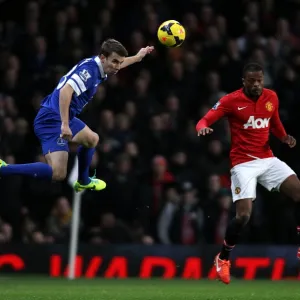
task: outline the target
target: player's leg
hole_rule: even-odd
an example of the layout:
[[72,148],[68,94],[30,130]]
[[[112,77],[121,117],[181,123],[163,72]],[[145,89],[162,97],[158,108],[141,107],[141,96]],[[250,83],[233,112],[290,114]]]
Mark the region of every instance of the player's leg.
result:
[[223,245],[220,253],[219,258],[223,260],[229,260],[231,252],[235,246],[238,242],[244,228],[247,224],[249,222],[252,211],[253,198],[249,198],[247,199],[241,199],[236,201],[236,215],[230,222],[227,228]]
[[230,261],[229,263],[230,254],[238,242],[241,235],[250,218],[252,211],[252,203],[256,196],[256,188],[257,182],[256,178],[260,171],[256,166],[257,162],[249,162],[234,167],[231,171],[231,187],[233,200],[236,204],[236,215],[230,222],[226,230],[224,241],[220,253],[216,256],[215,261],[216,270],[219,278],[223,283],[230,284]]
[[4,161],[0,159],[0,177],[3,177],[13,175],[19,175],[31,177],[35,178],[51,180],[52,178],[52,168],[48,165],[44,163],[39,162],[26,164],[19,164],[7,165]]
[[80,145],[78,149],[78,181],[75,182],[74,187],[76,191],[80,191],[85,189],[100,190],[104,189],[106,186],[105,182],[94,177],[89,177],[89,170],[93,155],[95,151],[95,148],[99,142],[99,138],[98,134],[94,132],[80,120],[76,118],[74,118],[70,127],[72,131],[73,135],[72,142]]
[[[64,180],[66,176],[67,172],[68,152],[69,151],[68,142],[64,140],[59,137],[60,133],[59,128],[55,134],[40,134],[39,137],[43,137],[41,141],[43,151],[47,164],[43,163],[34,163],[19,165],[9,165],[3,168],[0,168],[0,175],[4,174],[14,172],[14,174],[31,176],[31,177],[51,180],[60,181]],[[55,126],[52,128],[55,133]]]
[[217,273],[219,278],[223,283],[228,284],[230,283],[230,263],[229,259],[232,251],[238,242],[244,228],[247,224],[250,218],[252,210],[252,206],[253,198],[248,198],[246,199],[241,199],[236,202],[236,215],[230,222],[226,230],[224,241],[222,246],[221,251],[215,258],[215,264]]
[[295,201],[295,214],[297,225],[298,244],[299,248],[298,253],[298,257],[300,260],[300,182],[294,171],[285,163],[277,158],[270,158],[265,160],[268,165],[267,171],[258,178],[258,182],[270,191],[279,191],[281,192]]
[[78,148],[78,182],[81,184],[85,185],[89,183],[90,182],[89,175],[89,169],[95,149],[98,143],[99,139],[98,134],[97,134],[91,130],[88,126],[84,125],[83,129],[81,130],[73,137],[72,142],[73,142],[80,145]]
[[62,180],[65,178],[67,170],[68,152],[69,149],[68,142],[60,137],[61,129],[61,122],[59,114],[55,114],[50,110],[43,108],[41,108],[36,117],[34,123],[34,130],[41,143],[43,152],[45,156],[47,163],[35,163],[20,165],[12,165],[4,166],[0,164],[0,176],[3,176],[12,174],[25,175],[37,178],[58,180]]
[[61,181],[65,179],[67,174],[68,153],[68,152],[69,151],[54,151],[56,152],[47,153],[45,156],[47,163],[52,169],[52,179],[55,181]]
[[[8,176],[13,175],[20,175],[27,176],[35,178],[46,179],[51,180],[52,178],[52,167],[47,164],[39,162],[35,163],[25,164],[21,164],[7,165],[4,161],[0,160],[0,177]],[[36,118],[39,121],[45,117],[45,112],[42,110],[40,110]],[[40,132],[42,126],[39,126],[38,131]]]

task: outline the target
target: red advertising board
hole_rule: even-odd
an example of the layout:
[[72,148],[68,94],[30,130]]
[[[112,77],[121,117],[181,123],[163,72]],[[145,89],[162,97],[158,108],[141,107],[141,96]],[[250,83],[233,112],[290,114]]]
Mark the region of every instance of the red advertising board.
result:
[[[204,278],[215,279],[216,275],[215,269],[212,265],[213,254],[208,248],[190,247],[163,247],[157,246],[153,247],[141,246],[119,246],[103,247],[97,248],[85,246],[80,250],[80,254],[76,258],[76,277],[95,278],[93,277],[117,278],[138,277],[144,279],[158,276],[168,280],[177,277],[185,279],[200,279]],[[8,273],[16,272],[21,273],[40,273],[47,274],[52,277],[57,277],[66,276],[68,271],[67,258],[67,248],[64,246],[51,246],[45,247],[33,246],[29,246],[6,246],[6,251],[0,251],[0,271]],[[272,280],[291,279],[300,279],[296,258],[292,259],[289,254],[293,247],[287,247],[285,252],[286,256],[276,258],[273,254],[282,252],[282,247],[267,247],[271,250],[270,255],[255,256],[259,248],[263,251],[263,247],[253,248],[252,257],[248,247],[247,251],[240,255],[235,255],[232,260],[232,274],[237,277],[247,280],[252,280],[256,278],[268,278]],[[198,256],[195,256],[199,249],[202,254]]]

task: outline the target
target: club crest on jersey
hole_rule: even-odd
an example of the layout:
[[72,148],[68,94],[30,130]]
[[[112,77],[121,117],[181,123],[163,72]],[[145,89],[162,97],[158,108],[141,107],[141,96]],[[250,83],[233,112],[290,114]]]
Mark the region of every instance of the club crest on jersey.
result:
[[57,145],[61,146],[65,146],[67,143],[67,141],[66,140],[62,138],[58,138],[57,141]]
[[273,104],[269,101],[268,101],[265,106],[268,112],[269,110],[269,112],[273,111]]
[[220,104],[220,101],[219,101],[211,108],[214,110],[216,110]]
[[236,187],[235,190],[235,194],[238,194],[236,195],[240,194],[241,190],[241,188],[240,187]]
[[79,72],[79,76],[85,83],[90,77],[91,79],[91,76],[89,72],[85,69],[83,71]]

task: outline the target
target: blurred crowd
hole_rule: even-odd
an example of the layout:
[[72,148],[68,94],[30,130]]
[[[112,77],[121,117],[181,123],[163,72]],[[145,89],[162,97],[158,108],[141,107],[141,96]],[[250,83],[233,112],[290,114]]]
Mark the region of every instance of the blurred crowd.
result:
[[[42,99],[53,90],[61,76],[80,60],[98,53],[102,40],[111,37],[120,40],[132,56],[145,45],[154,45],[156,50],[142,62],[123,70],[100,86],[91,104],[87,106],[81,117],[101,138],[91,166],[109,185],[101,193],[85,192],[81,206],[80,237],[82,242],[97,244],[117,243],[168,244],[182,244],[221,243],[227,223],[234,213],[231,197],[228,154],[230,146],[230,134],[226,119],[214,124],[214,132],[210,137],[198,138],[195,129],[195,124],[223,95],[241,87],[242,67],[247,61],[257,61],[264,67],[266,87],[277,90],[280,101],[280,114],[288,133],[300,138],[297,127],[300,114],[300,1],[290,0],[231,1],[197,0],[174,1],[168,0],[104,0],[98,1],[76,0],[51,0],[17,1],[18,10],[14,1],[0,1],[0,157],[9,163],[25,163],[35,161],[44,161],[39,144],[33,133],[32,123]],[[69,176],[64,183],[51,183],[18,177],[2,178],[0,182],[0,243],[16,242],[33,243],[66,243],[69,238],[69,231],[72,215],[72,189],[69,182],[76,167],[76,147],[72,145],[69,162]],[[295,239],[292,202],[278,194],[269,193],[259,188],[252,218],[242,241],[246,243],[294,243]],[[180,48],[166,49],[157,42],[156,33],[159,23],[169,19],[176,19],[186,27],[187,39]],[[274,153],[299,173],[300,165],[297,150],[289,150],[271,137]]]

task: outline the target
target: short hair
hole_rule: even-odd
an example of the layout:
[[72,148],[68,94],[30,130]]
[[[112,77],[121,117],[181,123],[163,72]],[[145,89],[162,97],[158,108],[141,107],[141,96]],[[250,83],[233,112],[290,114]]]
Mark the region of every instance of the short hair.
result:
[[257,72],[262,71],[264,74],[263,68],[260,64],[256,63],[249,63],[245,65],[243,69],[243,77],[245,77],[246,73],[251,72]]
[[128,56],[128,52],[124,46],[118,41],[114,39],[107,39],[102,43],[100,51],[100,56],[101,54],[107,57],[109,56],[114,52],[120,56],[124,57]]

